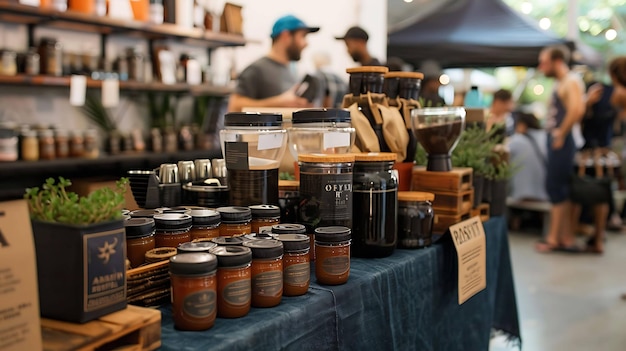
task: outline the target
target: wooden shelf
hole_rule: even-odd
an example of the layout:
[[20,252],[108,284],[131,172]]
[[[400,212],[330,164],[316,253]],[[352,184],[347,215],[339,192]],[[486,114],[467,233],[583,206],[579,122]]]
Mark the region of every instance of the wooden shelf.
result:
[[[172,84],[170,85],[158,82],[146,83],[131,81],[120,81],[120,90],[127,91],[156,92],[184,93],[196,96],[224,96],[232,93],[232,89],[225,86],[214,86],[206,84],[198,85],[191,85],[183,83]],[[0,76],[0,85],[31,86],[56,87],[70,87],[70,77],[60,77],[37,75],[38,76],[20,75],[14,76]],[[87,79],[87,88],[101,88],[103,82],[98,80]]]
[[175,39],[180,42],[208,47],[241,46],[246,44],[245,38],[241,35],[211,32],[196,28],[182,28],[176,25],[167,23],[159,25],[136,21],[122,20],[83,14],[70,11],[61,12],[50,9],[44,9],[0,0],[0,22],[5,22],[22,24],[39,25],[77,31],[104,34],[122,34],[126,36],[138,36],[143,38],[155,40],[160,39]]

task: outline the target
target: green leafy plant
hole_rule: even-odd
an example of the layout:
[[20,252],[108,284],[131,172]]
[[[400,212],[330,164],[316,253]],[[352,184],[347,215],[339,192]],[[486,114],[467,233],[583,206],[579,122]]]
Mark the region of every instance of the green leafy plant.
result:
[[101,100],[92,94],[87,94],[85,99],[85,103],[82,109],[84,113],[90,120],[96,124],[106,132],[110,132],[116,129],[116,126],[113,120],[110,116],[106,108],[102,105]]
[[295,180],[295,175],[292,174],[288,172],[280,172],[279,177],[280,180]]
[[147,92],[148,108],[151,120],[151,127],[154,128],[164,129],[168,127],[173,127],[175,118],[176,103],[172,104],[172,95],[167,93],[158,94],[151,92]]
[[416,165],[421,166],[426,166],[427,164],[427,154],[423,147],[418,143],[416,150],[415,157],[414,159],[416,163]]
[[476,125],[472,125],[467,127],[463,132],[456,147],[452,153],[452,164],[456,167],[469,167],[474,169],[474,173],[478,175],[482,175],[490,179],[494,172],[492,163],[490,161],[494,155],[494,149],[496,142],[493,136],[495,131],[488,132]]
[[31,218],[36,220],[74,225],[86,225],[114,220],[122,218],[121,211],[124,205],[126,186],[129,182],[127,178],[122,178],[116,182],[116,189],[111,189],[106,187],[94,191],[87,196],[81,197],[77,194],[66,189],[72,184],[70,180],[60,177],[57,183],[54,178],[48,178],[41,187],[27,188],[24,198],[28,200]]

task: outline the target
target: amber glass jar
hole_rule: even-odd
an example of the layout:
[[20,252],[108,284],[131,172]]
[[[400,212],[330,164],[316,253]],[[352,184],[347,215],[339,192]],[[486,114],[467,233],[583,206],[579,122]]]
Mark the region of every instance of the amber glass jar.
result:
[[37,136],[37,132],[33,130],[26,130],[22,132],[21,149],[21,159],[27,161],[35,161],[39,159],[39,144]]
[[252,240],[244,242],[243,246],[252,249],[252,306],[257,307],[273,307],[280,304],[283,292],[283,264],[282,260],[283,252],[283,246],[281,242],[277,240]]
[[348,279],[350,271],[350,254],[351,230],[346,227],[320,227],[315,230],[315,242],[316,250],[315,273],[318,284],[337,285],[346,283]]
[[306,227],[301,224],[279,224],[272,227],[272,234],[305,234],[309,237],[310,241],[310,247],[309,258],[312,263],[315,259],[315,235],[311,233],[307,233]]
[[242,236],[238,237],[218,237],[210,240],[220,246],[242,246],[242,245],[245,240],[246,239]]
[[68,131],[64,130],[55,130],[55,150],[56,158],[68,158],[70,155],[70,143],[69,135]]
[[249,207],[251,210],[252,217],[251,226],[252,233],[261,233],[264,231],[270,232],[272,226],[280,223],[280,209],[278,206],[270,205],[254,205]]
[[191,239],[194,240],[202,238],[214,238],[220,236],[220,215],[217,211],[206,208],[198,208],[191,208],[192,223],[191,234]]
[[205,330],[211,328],[214,324],[217,313],[217,282],[216,278],[217,260],[215,255],[208,253],[187,253],[178,254],[170,259],[169,267],[171,280],[172,306],[172,311],[175,327],[180,330]]
[[250,248],[239,246],[218,246],[210,251],[218,258],[217,281],[217,312],[219,317],[224,318],[236,318],[245,316],[249,312],[251,305],[251,266],[252,254]]
[[310,282],[310,265],[309,252],[310,244],[308,235],[298,234],[278,234],[277,239],[283,243],[284,252],[283,259],[283,296],[298,296],[306,294],[308,290]]
[[50,160],[54,159],[56,154],[55,147],[54,134],[52,130],[41,130],[39,133],[39,158],[43,160]]
[[207,241],[200,242],[187,242],[180,244],[177,248],[177,254],[190,253],[200,253],[202,252],[209,253],[211,249],[217,246],[217,244],[213,242]]
[[155,248],[155,223],[153,219],[147,218],[132,218],[124,221],[126,236],[126,254],[132,268],[140,267],[145,261],[145,253]]
[[174,213],[168,213],[164,214],[157,214],[153,216],[156,224],[156,247],[170,247],[177,248],[182,243],[191,241],[189,232],[192,225],[192,220],[191,215]]
[[84,153],[84,140],[82,131],[72,131],[70,134],[70,156],[73,157],[83,157]]
[[220,213],[221,219],[220,232],[220,236],[240,236],[251,233],[251,210],[247,207],[221,207],[216,209]]

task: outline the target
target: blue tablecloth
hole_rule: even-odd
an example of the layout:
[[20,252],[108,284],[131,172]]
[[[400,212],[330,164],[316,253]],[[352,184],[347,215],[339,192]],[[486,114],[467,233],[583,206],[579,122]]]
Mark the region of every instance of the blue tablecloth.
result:
[[392,256],[379,259],[352,259],[349,282],[340,286],[320,286],[313,281],[307,295],[296,297],[284,297],[280,306],[264,309],[253,308],[248,316],[237,319],[217,319],[213,329],[200,332],[185,332],[174,329],[170,306],[162,306],[162,350],[186,351],[191,350],[391,350],[488,350],[491,329],[503,331],[519,344],[520,338],[515,292],[510,260],[506,223],[503,218],[494,218],[485,223],[487,250],[487,288],[473,297],[462,305],[458,305],[456,252],[448,235],[430,248],[419,250],[396,250]]

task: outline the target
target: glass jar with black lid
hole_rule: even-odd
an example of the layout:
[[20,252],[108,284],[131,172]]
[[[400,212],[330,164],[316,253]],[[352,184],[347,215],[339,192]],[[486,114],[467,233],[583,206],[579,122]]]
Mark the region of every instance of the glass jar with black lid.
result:
[[192,226],[192,218],[189,214],[169,213],[165,213],[163,214],[155,214],[153,218],[156,224],[156,247],[168,247],[177,248],[182,243],[191,241],[190,232],[189,232]]
[[289,150],[294,158],[298,160],[298,155],[303,154],[317,153],[334,154],[344,154],[349,152],[354,143],[355,137],[355,128],[352,127],[350,111],[346,109],[302,109],[304,110],[295,111],[292,116],[292,127],[288,128],[289,140]]
[[249,207],[230,206],[228,207],[222,207],[215,209],[220,213],[221,219],[220,232],[220,236],[224,236],[228,237],[235,236],[241,236],[252,232],[251,227],[252,213]]
[[310,248],[310,252],[309,254],[311,262],[315,261],[315,236],[312,232],[308,232],[305,226],[301,224],[284,223],[282,224],[274,225],[272,228],[272,234],[278,235],[281,234],[306,234],[309,238]]
[[395,249],[397,238],[397,212],[398,202],[397,198],[398,182],[396,174],[392,169],[397,156],[395,153],[361,153],[355,155],[353,186],[353,216],[352,239],[352,255],[359,257],[385,257],[391,255]]
[[272,226],[280,223],[280,218],[281,212],[279,207],[274,205],[255,205],[249,206],[252,215],[251,228],[252,233],[261,233],[264,231],[271,231]]
[[126,240],[126,255],[133,269],[145,263],[145,253],[155,248],[155,223],[153,219],[149,218],[131,218],[124,221]]
[[209,253],[209,251],[218,245],[216,243],[209,241],[200,241],[198,242],[187,242],[180,244],[177,248],[177,254],[190,253],[200,253],[202,252]]
[[401,248],[413,249],[426,247],[432,245],[432,233],[434,214],[432,206],[432,202],[436,196],[432,193],[403,191],[398,193],[398,246]]

